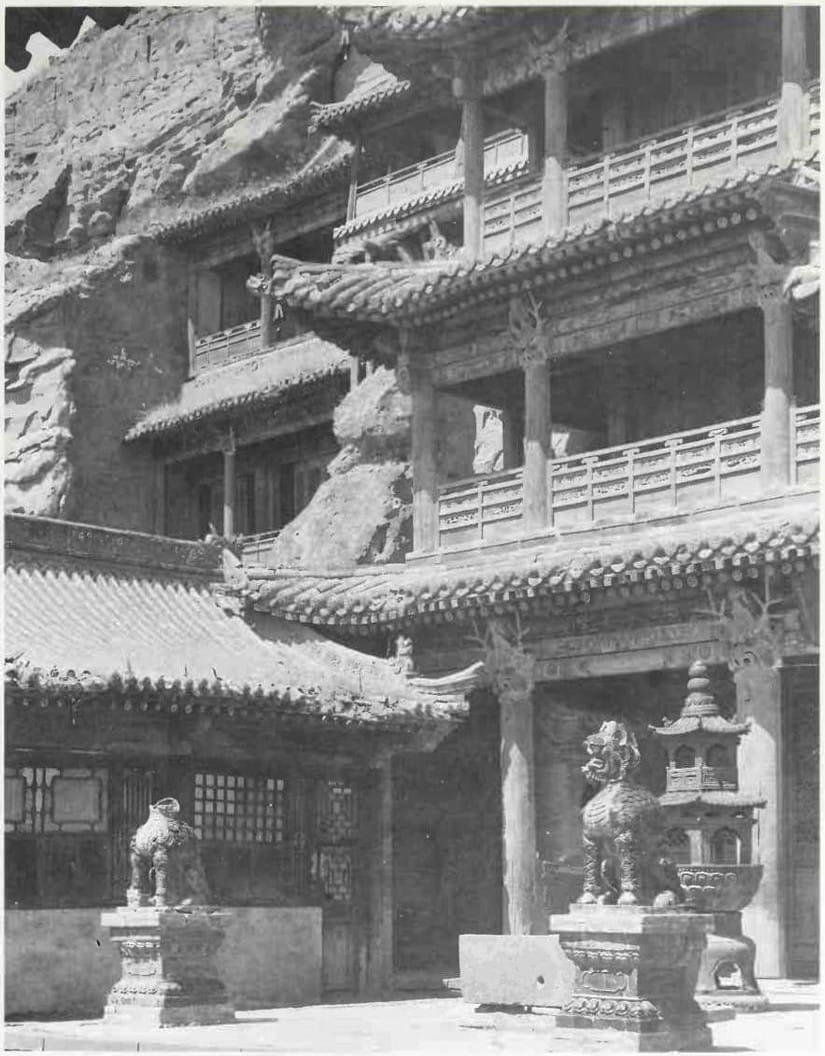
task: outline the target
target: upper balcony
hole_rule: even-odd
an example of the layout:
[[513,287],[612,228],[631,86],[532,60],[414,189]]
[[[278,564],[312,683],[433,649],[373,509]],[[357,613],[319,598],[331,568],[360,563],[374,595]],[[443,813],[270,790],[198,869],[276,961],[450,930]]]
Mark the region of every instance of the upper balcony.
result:
[[[674,514],[758,497],[764,493],[761,477],[761,429],[758,415],[706,427],[550,460],[547,468],[548,528],[575,529],[602,523],[629,521],[650,515]],[[516,536],[523,531],[524,497],[523,467],[444,484],[438,494],[438,549],[485,544]],[[792,486],[817,485],[819,470],[819,405],[814,405],[791,410],[791,463],[788,475]]]
[[[689,124],[665,130],[613,150],[569,163],[564,170],[565,223],[571,227],[616,217],[642,207],[646,202],[719,181],[739,173],[755,170],[779,160],[779,98],[775,96],[705,116]],[[354,216],[335,231],[336,248],[340,251],[396,224],[423,223],[437,211],[440,219],[449,208],[457,218],[463,189],[461,166],[454,152],[447,152],[357,186]],[[530,144],[528,134],[510,130],[484,140],[483,254],[502,252],[514,245],[540,241],[545,233],[542,174],[530,168]],[[811,148],[818,146],[820,119],[819,81],[810,84],[806,93],[808,140]]]

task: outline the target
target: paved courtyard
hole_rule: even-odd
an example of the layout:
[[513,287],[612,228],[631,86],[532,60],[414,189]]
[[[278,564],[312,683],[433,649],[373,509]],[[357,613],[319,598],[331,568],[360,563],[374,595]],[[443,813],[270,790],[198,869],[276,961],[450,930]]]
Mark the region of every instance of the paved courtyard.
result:
[[[584,1047],[575,1044],[569,1032],[550,1034],[529,1021],[539,1017],[514,1017],[511,1030],[484,1029],[490,1018],[473,1012],[472,1007],[455,998],[444,997],[357,1004],[238,1012],[235,1025],[143,1031],[138,1037],[131,1030],[104,1028],[101,1021],[16,1022],[5,1025],[5,1051],[100,1052],[259,1052],[339,1056],[345,1054],[385,1053],[395,1055],[429,1053],[439,1056],[498,1054],[536,1054],[551,1051],[611,1052],[613,1045],[593,1041]],[[819,1049],[819,986],[813,983],[773,982],[763,985],[772,1003],[769,1011],[712,1024],[715,1052],[801,1052]]]

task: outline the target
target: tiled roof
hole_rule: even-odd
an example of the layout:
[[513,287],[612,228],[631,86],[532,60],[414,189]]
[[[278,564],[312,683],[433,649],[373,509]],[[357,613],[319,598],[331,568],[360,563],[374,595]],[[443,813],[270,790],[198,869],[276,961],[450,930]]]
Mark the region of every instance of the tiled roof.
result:
[[126,433],[125,440],[131,441],[164,433],[232,411],[242,406],[247,408],[273,404],[284,400],[297,388],[349,371],[350,355],[338,346],[309,333],[276,346],[266,352],[213,369],[206,370],[184,383],[176,400],[150,410]]
[[660,727],[654,727],[656,733],[662,736],[680,736],[699,731],[715,734],[720,733],[724,734],[745,733],[749,730],[748,724],[732,722],[726,719],[720,714],[714,715],[681,715],[674,721]]
[[361,49],[371,53],[375,48],[387,43],[411,41],[421,44],[433,43],[442,47],[449,40],[467,44],[469,34],[475,37],[496,32],[502,25],[510,26],[520,17],[536,15],[530,8],[459,5],[432,5],[428,6],[406,6],[364,7],[346,10],[344,17],[353,24],[355,40]]
[[604,596],[666,593],[709,584],[721,573],[736,581],[758,578],[766,564],[789,574],[818,556],[818,518],[814,502],[781,511],[749,512],[747,519],[740,510],[671,528],[651,524],[642,536],[637,528],[614,533],[607,542],[604,530],[592,533],[592,540],[583,541],[581,533],[551,539],[540,548],[514,550],[505,557],[476,555],[461,567],[366,567],[339,573],[258,569],[248,569],[248,593],[255,608],[308,624],[346,628],[377,626],[400,627],[414,623],[449,622],[508,611],[512,608],[537,605],[557,609],[589,604]]
[[399,724],[430,718],[448,719],[461,710],[461,696],[421,690],[395,671],[393,664],[328,641],[309,629],[266,618],[260,632],[231,610],[233,599],[220,597],[207,583],[188,581],[167,573],[136,570],[118,562],[107,568],[91,562],[66,562],[61,555],[46,556],[14,551],[7,556],[5,583],[6,628],[5,647],[7,689],[23,697],[43,696],[58,702],[104,693],[137,710],[159,705],[181,711],[227,707],[263,708],[266,713],[322,716],[334,720]]
[[344,142],[328,139],[309,162],[293,176],[279,179],[235,193],[219,201],[192,207],[188,212],[178,208],[175,218],[169,222],[152,224],[148,231],[149,236],[160,241],[181,241],[270,214],[326,190],[340,187],[343,193],[349,179],[352,147]]
[[786,166],[772,165],[649,202],[635,211],[614,218],[568,228],[562,236],[519,245],[473,262],[452,260],[431,264],[400,264],[390,263],[309,265],[280,256],[274,257],[270,289],[274,296],[317,315],[361,321],[403,323],[431,322],[454,314],[488,298],[495,287],[518,280],[521,289],[565,280],[578,272],[609,264],[613,258],[632,257],[636,252],[650,254],[672,243],[676,237],[700,237],[729,223],[757,220],[761,209],[754,192],[767,181],[791,173],[798,162]]
[[413,84],[408,80],[396,80],[389,84],[383,83],[371,90],[358,93],[336,103],[315,105],[309,131],[323,129],[334,131],[342,131],[367,115],[374,115],[400,100],[407,100],[413,92]]

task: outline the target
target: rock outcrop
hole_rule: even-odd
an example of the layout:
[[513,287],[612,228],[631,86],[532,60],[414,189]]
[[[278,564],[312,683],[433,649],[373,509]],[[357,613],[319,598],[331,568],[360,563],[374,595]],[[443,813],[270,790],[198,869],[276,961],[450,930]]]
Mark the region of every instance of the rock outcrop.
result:
[[307,134],[311,100],[328,101],[341,32],[333,14],[320,9],[188,8],[142,8],[112,30],[92,29],[6,101],[6,251],[42,259],[96,245],[116,235],[146,231],[152,223],[170,221],[181,209],[217,200],[259,182],[290,178],[325,144]]
[[393,371],[380,367],[349,392],[335,411],[334,430],[342,449],[329,468],[329,473],[310,503],[280,535],[266,562],[273,566],[338,568],[399,560],[411,547],[411,512],[412,494],[409,464],[410,422],[410,400],[399,389]]

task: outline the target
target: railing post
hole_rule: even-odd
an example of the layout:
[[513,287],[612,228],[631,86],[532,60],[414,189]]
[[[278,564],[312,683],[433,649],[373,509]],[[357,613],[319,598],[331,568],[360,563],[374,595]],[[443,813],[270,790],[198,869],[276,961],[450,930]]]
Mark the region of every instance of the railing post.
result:
[[605,217],[609,219],[610,211],[610,197],[609,192],[610,186],[610,167],[611,155],[605,154],[602,165],[603,169],[602,176],[602,181],[603,205],[605,213]]
[[644,169],[643,176],[645,197],[650,196],[651,178],[652,152],[655,141],[649,141],[645,144],[644,151]]
[[713,455],[714,477],[716,496],[717,502],[721,501],[722,493],[722,478],[721,445],[722,437],[727,434],[727,430],[723,428],[717,430],[713,430],[709,433],[713,440]]
[[797,437],[798,428],[797,411],[795,398],[791,397],[789,412],[790,418],[789,427],[790,433],[789,456],[789,480],[792,486],[798,484]]
[[738,123],[739,113],[735,112],[730,115],[730,144],[731,150],[730,159],[732,167],[735,168],[738,162]]
[[638,448],[630,448],[626,450],[628,471],[628,491],[630,502],[630,509],[631,515],[635,515],[636,510],[635,499],[636,501],[635,488],[635,456],[638,452]]
[[483,504],[484,497],[483,486],[483,482],[479,481],[476,491],[478,536],[480,542],[484,537],[484,527]]
[[595,461],[594,457],[583,457],[586,468],[586,481],[585,485],[586,489],[587,506],[588,520],[592,521],[594,517],[593,471],[593,467]]
[[359,132],[355,139],[352,156],[350,162],[350,180],[349,184],[346,217],[346,222],[353,220],[357,214],[357,200],[358,182],[361,148],[361,136]]
[[667,441],[670,455],[670,482],[671,504],[674,508],[678,506],[677,477],[677,449],[681,441],[678,437]]
[[694,148],[694,139],[695,129],[693,125],[689,125],[687,130],[686,141],[686,170],[688,185],[692,187],[693,181],[693,170],[694,158],[693,154]]

